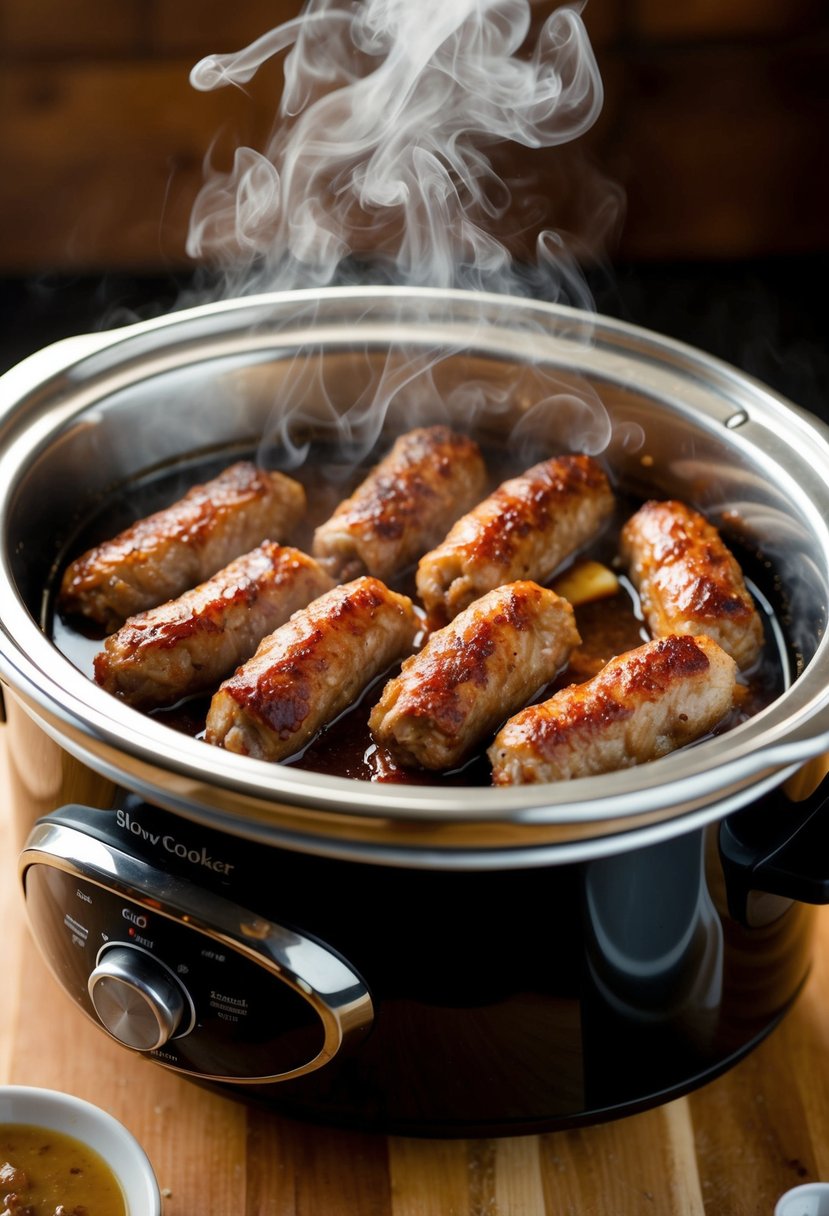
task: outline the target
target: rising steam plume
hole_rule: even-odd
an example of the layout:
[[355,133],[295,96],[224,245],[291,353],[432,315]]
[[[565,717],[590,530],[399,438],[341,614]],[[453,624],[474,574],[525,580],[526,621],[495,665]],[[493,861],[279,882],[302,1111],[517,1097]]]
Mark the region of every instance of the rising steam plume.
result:
[[561,236],[548,230],[537,235],[535,266],[517,270],[500,233],[511,204],[511,188],[493,168],[492,150],[507,140],[530,149],[572,142],[594,123],[602,104],[602,84],[577,3],[552,12],[529,47],[532,14],[529,0],[309,0],[300,16],[275,29],[237,53],[208,56],[194,67],[190,80],[199,91],[248,83],[265,61],[288,50],[279,114],[266,149],[239,148],[228,173],[210,172],[193,208],[188,244],[191,256],[222,268],[226,293],[325,286],[343,281],[348,266],[370,255],[374,274],[384,281],[416,286],[455,287],[578,299],[580,276]]

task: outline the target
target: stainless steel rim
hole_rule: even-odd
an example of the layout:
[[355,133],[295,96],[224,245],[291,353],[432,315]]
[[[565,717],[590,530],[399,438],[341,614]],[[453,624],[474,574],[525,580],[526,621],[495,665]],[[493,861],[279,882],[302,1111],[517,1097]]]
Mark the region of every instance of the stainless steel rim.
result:
[[[652,765],[562,785],[498,789],[418,788],[371,785],[289,769],[215,751],[133,711],[97,688],[56,651],[19,595],[10,564],[8,519],[17,486],[29,463],[75,419],[130,385],[193,362],[232,353],[295,348],[310,334],[317,345],[351,342],[357,324],[362,342],[382,344],[403,333],[410,342],[477,343],[519,360],[573,360],[602,378],[631,384],[656,401],[669,398],[728,443],[751,444],[759,461],[789,477],[792,500],[818,539],[822,563],[829,568],[829,432],[811,417],[727,365],[685,346],[607,318],[594,318],[560,306],[459,292],[374,288],[279,294],[211,305],[45,350],[0,380],[0,525],[4,541],[0,564],[0,674],[49,733],[98,772],[117,772],[121,781],[166,806],[237,832],[345,851],[398,853],[501,852],[587,846],[587,841],[622,833],[685,830],[688,816],[711,818],[748,801],[760,786],[782,781],[795,765],[829,748],[829,645],[823,638],[804,673],[778,701],[736,730]],[[785,473],[793,459],[797,475]]]

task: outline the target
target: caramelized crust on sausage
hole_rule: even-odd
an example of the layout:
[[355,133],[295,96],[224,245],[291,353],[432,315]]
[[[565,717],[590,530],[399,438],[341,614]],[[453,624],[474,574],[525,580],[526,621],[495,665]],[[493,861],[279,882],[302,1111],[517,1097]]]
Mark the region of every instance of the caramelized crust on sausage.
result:
[[420,624],[408,597],[393,592],[375,578],[363,577],[323,594],[262,641],[253,657],[224,682],[212,699],[207,719],[206,741],[238,753],[269,760],[284,759],[301,749],[326,724],[354,702],[371,680],[411,650]]
[[704,636],[671,635],[613,658],[594,678],[581,685],[571,685],[543,703],[520,711],[505,724],[488,751],[495,785],[552,782],[615,771],[656,759],[706,734],[730,711],[734,699],[737,665],[713,640]]
[[520,579],[546,583],[559,565],[595,535],[613,510],[614,499],[607,477],[596,461],[586,455],[566,455],[541,462],[517,477],[505,482],[471,512],[457,521],[441,544],[420,560],[416,580],[418,593],[428,612],[436,619],[451,619],[489,589]]
[[374,736],[401,764],[437,770],[456,766],[513,711],[525,703],[558,672],[580,640],[570,603],[531,581],[519,581],[495,589],[473,603],[448,626],[432,635],[422,651],[405,661],[400,675],[388,682],[368,721]]
[[129,618],[122,628],[108,637],[94,662],[94,675],[98,684],[137,708],[146,709],[173,704],[182,697],[211,689],[253,654],[260,641],[296,612],[333,586],[332,581],[314,559],[296,550],[267,541],[249,553],[239,557],[207,581],[174,600]]
[[699,513],[678,501],[647,501],[626,523],[621,533],[621,553],[629,566],[630,576],[640,595],[643,611],[651,633],[657,637],[678,633],[711,636],[745,670],[758,659],[763,643],[763,625],[743,579],[742,570],[714,527]]
[[178,502],[150,516],[140,520],[114,538],[99,545],[72,562],[63,575],[57,606],[63,614],[80,614],[112,630],[137,613],[165,602],[213,575],[232,560],[266,539],[283,540],[301,519],[305,509],[305,492],[300,483],[280,473],[263,471],[247,460],[234,464],[207,483],[192,487]]
[[448,523],[455,519],[481,497],[485,482],[485,466],[477,443],[442,426],[416,429],[398,438],[388,454],[349,498],[340,503],[331,518],[315,530],[312,552],[338,580],[367,572],[385,580],[408,567],[444,534]]

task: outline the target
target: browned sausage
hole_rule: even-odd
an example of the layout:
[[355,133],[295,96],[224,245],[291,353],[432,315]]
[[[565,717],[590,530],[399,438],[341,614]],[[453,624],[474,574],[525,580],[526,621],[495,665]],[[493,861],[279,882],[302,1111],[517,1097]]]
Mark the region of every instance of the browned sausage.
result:
[[300,750],[325,725],[355,701],[370,681],[411,650],[420,624],[409,598],[390,591],[381,581],[368,576],[334,588],[292,616],[289,621],[263,640],[253,657],[225,681],[213,697],[207,719],[206,741],[235,752],[270,760],[284,759]]
[[708,733],[733,707],[737,665],[715,642],[704,636],[671,635],[615,657],[592,680],[565,688],[548,700],[519,712],[504,725],[488,751],[495,785],[551,782],[615,771],[656,759]]
[[763,627],[738,564],[717,530],[704,516],[680,502],[671,500],[662,502],[648,501],[626,522],[621,535],[621,553],[629,566],[630,576],[640,595],[643,613],[651,633],[657,638],[675,633],[711,636],[745,670],[757,661],[763,645]]
[[294,549],[266,541],[181,597],[129,618],[119,631],[109,636],[94,662],[95,680],[104,688],[140,709],[171,705],[183,697],[214,688],[237,666],[251,656],[261,640],[298,610],[332,587],[332,581],[314,559]]
[[442,426],[416,429],[398,438],[388,454],[348,499],[339,504],[332,517],[315,530],[312,552],[338,581],[367,572],[386,580],[410,566],[444,534],[447,526],[482,496],[485,482],[485,466],[477,443]]
[[137,522],[120,534],[83,554],[64,571],[57,607],[63,614],[80,614],[112,630],[137,613],[160,604],[195,586],[265,539],[283,541],[305,513],[305,491],[297,481],[277,472],[267,472],[244,460],[233,465],[208,482],[193,487],[178,502]]
[[511,713],[532,698],[557,673],[580,640],[570,603],[531,581],[518,581],[490,591],[430,638],[423,650],[405,661],[400,675],[388,682],[368,721],[373,734],[400,764],[438,770],[456,766]]
[[421,558],[416,579],[418,593],[429,614],[438,619],[451,619],[476,599],[494,587],[523,578],[544,584],[564,560],[593,538],[613,510],[614,500],[606,475],[594,459],[579,454],[552,458],[503,483],[495,492],[455,523],[442,544]]

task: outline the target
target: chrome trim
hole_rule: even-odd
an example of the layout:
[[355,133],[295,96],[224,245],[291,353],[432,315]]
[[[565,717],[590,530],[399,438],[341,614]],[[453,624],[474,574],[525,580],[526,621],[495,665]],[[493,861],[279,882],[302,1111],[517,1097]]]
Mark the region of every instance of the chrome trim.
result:
[[[285,1073],[251,1077],[215,1075],[186,1069],[150,1053],[149,1057],[171,1070],[205,1080],[249,1085],[275,1083],[304,1075],[328,1064],[345,1045],[367,1030],[374,1017],[372,998],[361,978],[327,948],[217,894],[158,869],[73,827],[41,822],[34,827],[19,859],[19,876],[25,893],[26,872],[34,864],[48,865],[132,901],[167,920],[197,932],[253,962],[284,983],[311,1005],[323,1024],[324,1040],[319,1054],[304,1065]],[[86,1011],[82,1010],[102,1031],[107,1029]]]

